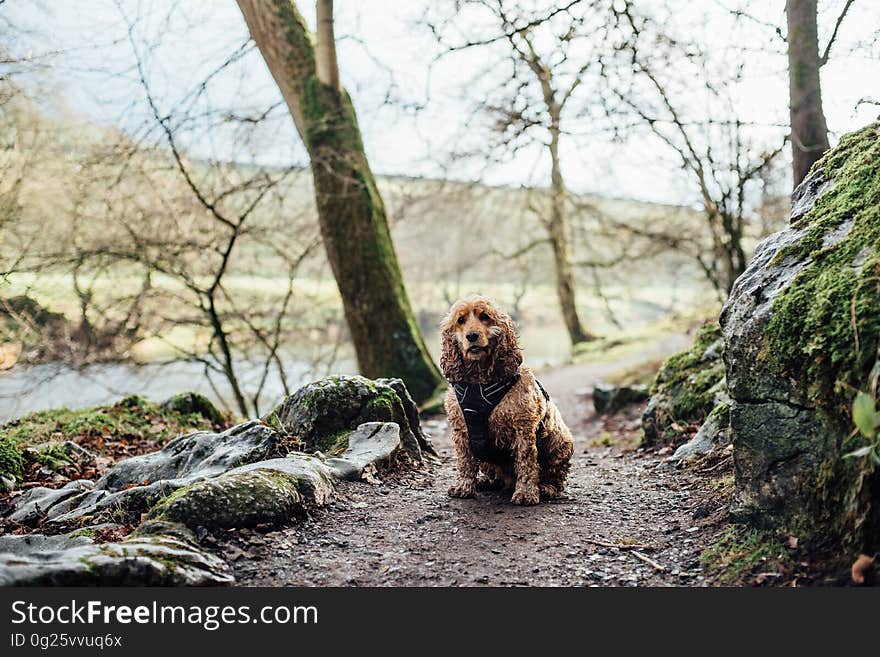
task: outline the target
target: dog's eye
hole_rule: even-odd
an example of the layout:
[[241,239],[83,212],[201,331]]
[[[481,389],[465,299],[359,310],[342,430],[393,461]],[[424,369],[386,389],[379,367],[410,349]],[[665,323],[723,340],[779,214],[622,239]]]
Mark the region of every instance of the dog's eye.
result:
[[488,322],[490,321],[490,317],[484,312],[479,315],[479,319],[483,322]]
[[462,316],[458,318],[457,322],[460,326],[461,325],[465,323],[465,318],[466,317]]

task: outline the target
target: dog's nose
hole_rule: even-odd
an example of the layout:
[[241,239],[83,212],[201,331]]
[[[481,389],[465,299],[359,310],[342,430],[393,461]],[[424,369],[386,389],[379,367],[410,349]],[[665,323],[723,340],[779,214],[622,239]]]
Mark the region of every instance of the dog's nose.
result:
[[475,342],[478,338],[478,334],[475,332],[471,332],[466,334],[466,337],[469,342]]

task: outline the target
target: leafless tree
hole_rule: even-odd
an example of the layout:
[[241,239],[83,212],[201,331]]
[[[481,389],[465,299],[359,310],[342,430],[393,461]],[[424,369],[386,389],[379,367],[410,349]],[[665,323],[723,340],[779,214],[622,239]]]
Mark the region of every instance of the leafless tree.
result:
[[311,33],[293,0],[237,0],[249,30],[279,88],[310,157],[323,244],[338,286],[361,372],[369,377],[392,376],[403,378],[417,402],[429,399],[443,382],[414,318],[393,245],[383,202],[365,154],[354,107],[348,93],[340,85],[336,53],[332,0],[317,0],[317,32]]
[[549,163],[549,194],[547,204],[538,211],[547,236],[533,242],[530,247],[549,246],[552,252],[558,301],[572,345],[594,337],[584,326],[578,311],[576,273],[570,245],[570,193],[563,174],[561,142],[571,135],[572,107],[580,104],[579,92],[590,93],[588,82],[598,66],[598,53],[604,45],[610,2],[571,0],[564,3],[526,8],[520,3],[503,0],[472,0],[456,3],[452,12],[439,8],[428,9],[423,20],[442,47],[441,58],[460,52],[480,49],[487,55],[487,66],[478,78],[493,76],[487,89],[476,80],[463,81],[463,85],[475,89],[477,111],[493,119],[491,142],[479,156],[500,159],[536,143],[547,152]]
[[[67,313],[73,322],[71,359],[78,364],[128,355],[132,349],[151,341],[162,344],[171,357],[199,362],[217,395],[226,406],[245,416],[260,413],[270,376],[287,392],[292,342],[313,330],[321,332],[324,356],[335,357],[342,335],[335,318],[306,310],[304,293],[296,288],[297,279],[320,243],[307,184],[298,168],[262,166],[218,157],[192,158],[184,147],[202,135],[233,125],[243,159],[253,150],[249,142],[266,118],[241,115],[211,101],[211,90],[221,77],[240,75],[253,48],[244,43],[192,89],[172,90],[161,96],[154,91],[150,73],[151,42],[139,32],[137,18],[128,19],[133,66],[147,111],[144,123],[131,134],[95,129],[90,141],[67,136],[68,146],[64,164],[50,150],[35,177],[52,172],[61,187],[56,214],[43,214],[33,223],[28,206],[6,233],[17,246],[4,245],[0,271],[15,276],[69,280],[77,306]],[[232,394],[227,401],[220,383]]]
[[704,217],[704,227],[712,248],[703,250],[701,235],[669,230],[666,225],[622,225],[628,232],[689,253],[722,299],[746,267],[750,219],[756,217],[755,196],[760,191],[762,177],[782,153],[786,139],[783,125],[755,125],[741,119],[732,90],[743,77],[743,62],[713,60],[701,43],[679,40],[669,26],[659,23],[649,15],[637,13],[635,2],[621,2],[616,7],[617,51],[602,58],[603,96],[606,112],[620,139],[653,139],[671,153],[690,181]]
[[[770,31],[777,43],[784,43],[788,64],[790,129],[794,187],[800,183],[813,165],[829,147],[828,129],[822,99],[820,71],[830,60],[841,30],[856,0],[844,0],[833,11],[820,12],[819,0],[786,0],[784,8],[785,16],[785,26],[755,17],[752,0],[744,0],[737,6],[729,7],[728,11],[736,17],[750,21],[752,25]],[[828,40],[822,48],[819,33],[820,25],[827,23]]]

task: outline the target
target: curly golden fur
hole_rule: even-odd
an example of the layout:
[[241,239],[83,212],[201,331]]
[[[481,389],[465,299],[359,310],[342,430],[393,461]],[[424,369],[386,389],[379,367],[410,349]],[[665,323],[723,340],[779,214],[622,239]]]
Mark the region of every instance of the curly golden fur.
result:
[[[537,504],[541,498],[552,499],[562,497],[573,451],[571,434],[555,404],[544,397],[531,370],[521,366],[523,358],[513,320],[490,299],[480,296],[472,296],[455,302],[441,324],[442,338],[441,368],[447,381],[484,384],[509,380],[519,371],[520,377],[489,415],[489,430],[497,446],[509,450],[511,457],[510,465],[500,465],[478,461],[472,453],[463,413],[452,388],[446,393],[445,406],[452,432],[457,461],[457,481],[448,491],[452,497],[472,497],[478,488],[513,489],[512,503],[526,505]],[[538,427],[543,418],[545,428],[538,439]]]

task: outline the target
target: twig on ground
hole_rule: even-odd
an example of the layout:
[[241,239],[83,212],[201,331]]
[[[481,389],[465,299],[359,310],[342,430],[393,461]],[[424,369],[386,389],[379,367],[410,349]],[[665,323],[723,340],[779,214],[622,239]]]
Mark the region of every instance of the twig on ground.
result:
[[597,539],[588,539],[586,541],[603,547],[611,548],[615,548],[623,550],[638,550],[638,549],[651,551],[656,549],[655,547],[647,544],[634,543],[630,544],[624,543],[612,543]]
[[726,456],[710,467],[702,468],[696,471],[697,473],[702,474],[706,474],[732,462],[732,456]]
[[656,571],[660,572],[664,572],[668,569],[666,567],[660,564],[643,554],[635,550],[634,549],[631,553],[636,557],[642,561],[652,566]]

